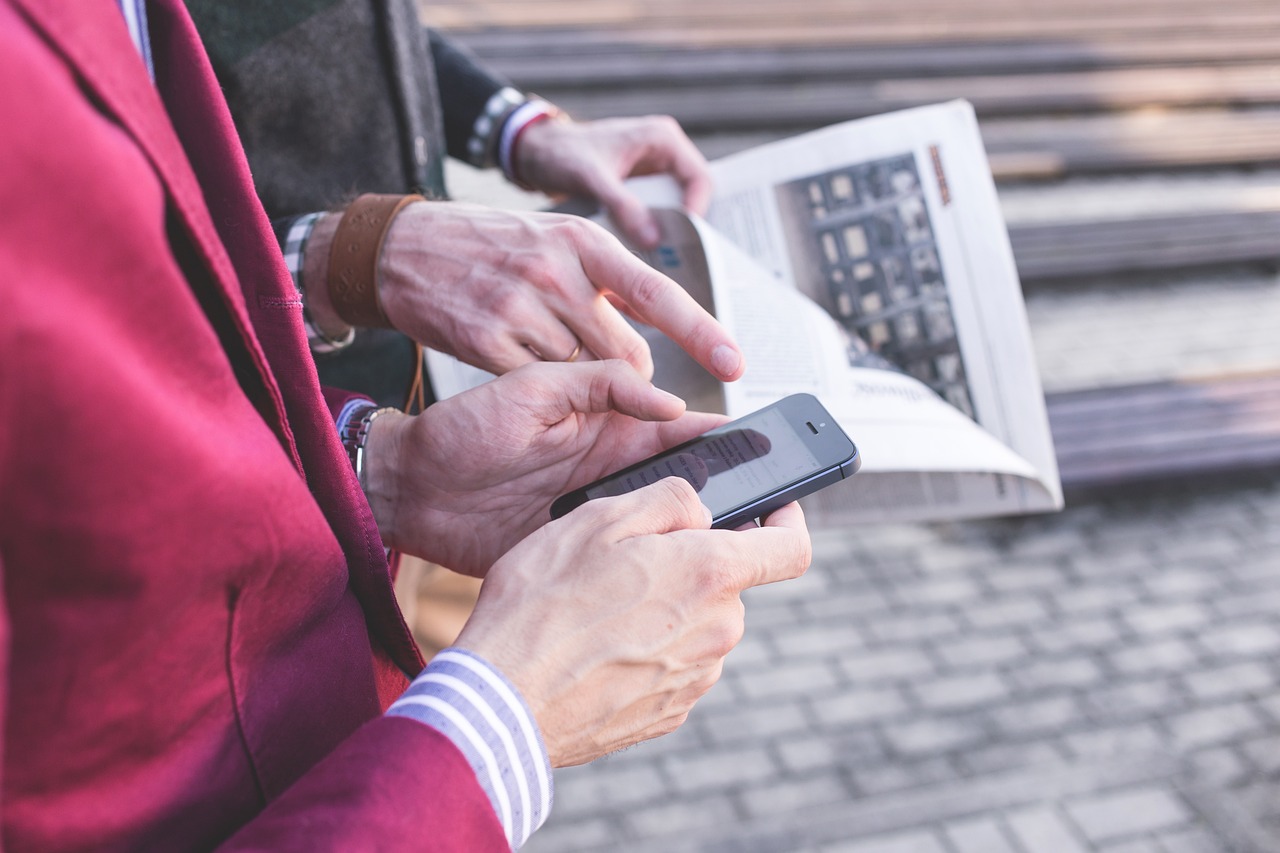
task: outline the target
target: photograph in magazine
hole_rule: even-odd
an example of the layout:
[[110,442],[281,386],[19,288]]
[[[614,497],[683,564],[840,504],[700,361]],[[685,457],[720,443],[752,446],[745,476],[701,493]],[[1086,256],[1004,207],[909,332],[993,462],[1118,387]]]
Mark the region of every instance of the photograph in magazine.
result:
[[851,336],[850,366],[895,368],[915,377],[970,418],[974,413],[947,288],[915,158],[908,154],[855,164],[778,185],[775,189],[797,288],[837,319]]

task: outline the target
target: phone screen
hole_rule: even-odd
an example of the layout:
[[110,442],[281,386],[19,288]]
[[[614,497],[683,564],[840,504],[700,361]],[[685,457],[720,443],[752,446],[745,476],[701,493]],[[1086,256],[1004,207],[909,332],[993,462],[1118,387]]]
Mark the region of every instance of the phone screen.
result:
[[699,494],[700,500],[717,517],[814,472],[818,465],[818,460],[778,408],[767,408],[707,434],[691,445],[656,456],[645,466],[625,472],[588,488],[585,495],[590,499],[623,494],[670,476],[678,476],[690,483]]

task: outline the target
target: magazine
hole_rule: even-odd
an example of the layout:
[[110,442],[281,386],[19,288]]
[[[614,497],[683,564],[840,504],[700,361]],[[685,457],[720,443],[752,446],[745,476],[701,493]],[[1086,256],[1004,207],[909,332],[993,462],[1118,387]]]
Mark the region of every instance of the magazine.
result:
[[[678,188],[668,179],[639,179],[631,185],[655,210],[662,232],[661,246],[640,256],[681,284],[736,336],[749,367],[740,381],[720,384],[662,334],[642,328],[653,350],[656,384],[683,397],[692,408],[739,417],[794,392],[817,395],[858,446],[864,462],[861,473],[802,501],[814,528],[864,521],[941,520],[1050,511],[1063,507],[1061,486],[1016,268],[974,112],[967,102],[957,101],[847,122],[724,158],[711,164],[716,194],[705,220],[680,211]],[[427,362],[438,398],[484,382],[489,375],[432,351]]]

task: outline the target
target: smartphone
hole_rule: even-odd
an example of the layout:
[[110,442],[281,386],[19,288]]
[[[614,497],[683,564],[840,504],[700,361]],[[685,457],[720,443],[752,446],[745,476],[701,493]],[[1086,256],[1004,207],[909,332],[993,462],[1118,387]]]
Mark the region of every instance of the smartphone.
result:
[[626,493],[673,475],[689,481],[711,512],[713,528],[734,528],[763,516],[788,503],[855,474],[862,462],[856,447],[819,401],[811,394],[796,394],[557,498],[551,507],[552,518],[558,518],[589,500]]

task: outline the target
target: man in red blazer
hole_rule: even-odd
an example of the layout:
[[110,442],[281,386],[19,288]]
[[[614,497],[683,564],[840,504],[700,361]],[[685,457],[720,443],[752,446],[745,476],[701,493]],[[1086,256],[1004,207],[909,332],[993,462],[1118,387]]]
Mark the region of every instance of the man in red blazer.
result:
[[[108,0],[1,0],[0,26],[0,554],[5,606],[0,615],[3,841],[11,850],[408,849],[475,851],[516,848],[548,815],[551,770],[672,730],[718,676],[721,660],[742,632],[741,589],[803,572],[809,542],[797,507],[780,510],[758,531],[714,532],[692,490],[678,480],[596,502],[544,526],[546,505],[558,491],[708,427],[622,362],[532,365],[414,418],[388,413],[367,436],[366,500],[323,400],[305,344],[299,302],[254,191],[224,103],[179,0],[120,7]],[[407,550],[487,577],[476,613],[457,643],[425,668],[395,606],[384,546]],[[141,10],[151,21],[129,37]]]

